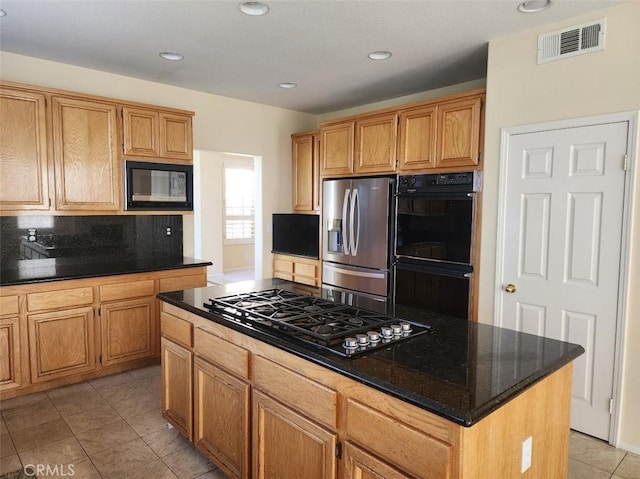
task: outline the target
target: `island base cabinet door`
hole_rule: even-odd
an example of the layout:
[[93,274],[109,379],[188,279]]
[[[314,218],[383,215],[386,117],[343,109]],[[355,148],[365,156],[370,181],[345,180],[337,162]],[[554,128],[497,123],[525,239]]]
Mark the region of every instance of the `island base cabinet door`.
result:
[[336,459],[335,454],[337,435],[314,423],[282,404],[259,392],[254,392],[253,399],[253,479],[303,478],[308,479],[332,479],[336,477]]
[[193,352],[162,337],[161,346],[161,360],[163,399],[162,404],[163,416],[191,441],[193,439],[192,432],[193,417],[192,412],[192,364]]
[[379,459],[360,448],[347,441],[344,448],[344,479],[411,479],[411,477],[388,465]]
[[102,343],[103,365],[110,365],[153,356],[156,350],[155,343],[155,324],[154,319],[155,297],[104,304],[101,308]]
[[195,358],[194,363],[194,419],[194,444],[232,477],[249,479],[249,442],[250,388],[249,384],[225,372],[200,358]]
[[75,309],[41,313],[28,315],[29,350],[32,382],[39,382],[92,370],[96,368],[93,307],[85,307]]

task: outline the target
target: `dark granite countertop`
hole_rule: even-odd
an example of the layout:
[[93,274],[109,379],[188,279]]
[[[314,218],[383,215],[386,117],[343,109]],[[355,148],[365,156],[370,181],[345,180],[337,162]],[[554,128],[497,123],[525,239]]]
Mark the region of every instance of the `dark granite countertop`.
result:
[[142,257],[129,256],[125,257],[84,257],[52,258],[24,260],[17,260],[10,262],[3,262],[0,271],[0,286],[8,286],[33,283],[56,281],[133,273],[149,272],[211,265],[213,263],[187,257]]
[[[320,365],[464,426],[471,426],[539,380],[572,361],[585,351],[581,346],[487,325],[453,318],[447,318],[414,309],[390,306],[388,312],[400,318],[431,324],[435,331],[431,334],[417,336],[355,358],[348,359],[294,340],[273,330],[264,330],[222,318],[209,312],[203,305],[209,299],[238,293],[278,288],[299,290],[293,282],[272,279],[158,294],[160,299]],[[316,290],[325,297],[332,297],[332,290]]]

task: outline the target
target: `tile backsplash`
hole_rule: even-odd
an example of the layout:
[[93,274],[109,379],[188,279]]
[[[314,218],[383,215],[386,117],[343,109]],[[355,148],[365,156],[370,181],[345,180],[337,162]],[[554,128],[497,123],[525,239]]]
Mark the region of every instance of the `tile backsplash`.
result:
[[62,258],[76,257],[98,262],[122,261],[133,258],[183,257],[183,223],[181,215],[151,215],[129,216],[22,216],[0,217],[0,260],[3,266],[15,261],[27,259]]

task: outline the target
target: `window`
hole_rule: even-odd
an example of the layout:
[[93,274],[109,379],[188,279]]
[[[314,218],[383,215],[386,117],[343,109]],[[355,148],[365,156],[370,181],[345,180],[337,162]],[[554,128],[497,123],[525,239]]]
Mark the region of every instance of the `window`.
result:
[[241,160],[225,162],[224,173],[224,238],[226,243],[252,243],[255,235],[254,182],[253,162]]

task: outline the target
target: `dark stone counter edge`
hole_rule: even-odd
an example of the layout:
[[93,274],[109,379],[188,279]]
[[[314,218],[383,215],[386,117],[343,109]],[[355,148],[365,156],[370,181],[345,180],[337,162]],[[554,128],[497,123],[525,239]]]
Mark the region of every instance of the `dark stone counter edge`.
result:
[[176,269],[182,269],[213,265],[211,262],[192,258],[184,257],[182,261],[168,262],[161,262],[140,263],[134,262],[130,263],[98,264],[91,269],[91,265],[83,264],[77,266],[82,270],[72,272],[66,271],[59,274],[33,278],[21,279],[15,278],[15,273],[11,270],[0,270],[0,286],[11,286],[79,279],[83,279],[104,276],[110,276],[160,271]]
[[[205,315],[202,310],[191,306],[173,297],[168,293],[161,293],[156,296],[161,300],[197,315],[207,320],[212,321],[314,363],[368,386],[465,427],[472,426],[507,402],[513,399],[530,387],[580,356],[585,351],[581,348],[577,348],[569,353],[559,360],[548,365],[529,377],[498,395],[491,400],[467,413],[454,409],[421,395],[417,395],[396,387],[388,383],[368,374],[352,372],[337,360],[333,362],[331,357],[324,356],[311,348],[297,343],[293,343],[249,326],[218,318],[214,315]],[[349,359],[338,358],[345,362]]]

